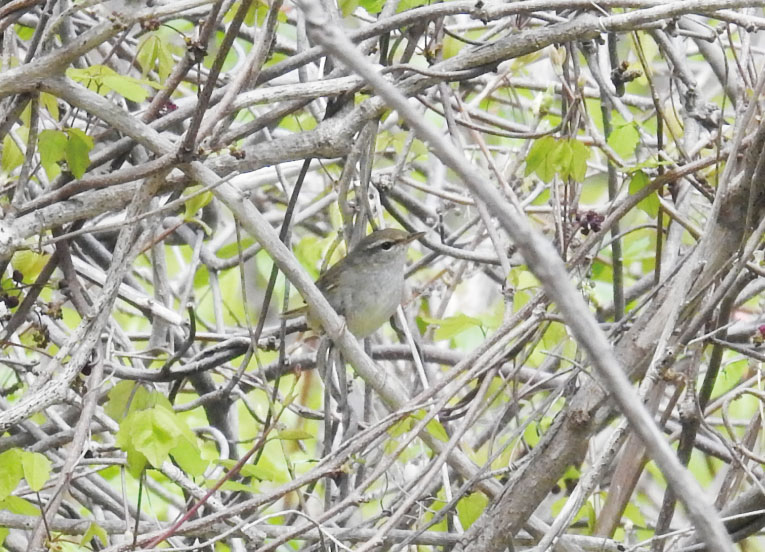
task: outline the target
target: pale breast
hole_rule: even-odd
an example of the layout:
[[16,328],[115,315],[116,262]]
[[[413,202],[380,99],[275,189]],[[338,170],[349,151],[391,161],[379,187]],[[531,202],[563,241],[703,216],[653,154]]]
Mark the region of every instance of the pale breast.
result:
[[385,279],[376,274],[368,277],[366,283],[366,289],[359,293],[354,294],[353,300],[343,306],[344,313],[349,330],[358,337],[366,337],[374,332],[381,326],[394,314],[396,309],[402,302],[404,290],[404,277],[389,279]]

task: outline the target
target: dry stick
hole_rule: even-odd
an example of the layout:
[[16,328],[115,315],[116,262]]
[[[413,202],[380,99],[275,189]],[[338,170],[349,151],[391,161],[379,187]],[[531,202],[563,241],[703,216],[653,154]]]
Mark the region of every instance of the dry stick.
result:
[[[682,431],[679,442],[677,456],[684,465],[688,465],[695,442],[695,438],[701,422],[700,417],[702,416],[711,395],[712,389],[716,381],[722,355],[722,347],[717,343],[713,349],[712,356],[708,364],[708,369],[704,379],[702,389],[698,397],[698,409],[693,416],[681,416]],[[656,536],[661,536],[669,531],[669,527],[674,514],[676,501],[675,492],[667,488],[657,522]],[[716,327],[725,327],[727,323],[735,297],[739,293],[729,294],[722,300],[719,314],[718,314]],[[652,545],[652,550],[659,551],[663,550],[663,540],[657,539]],[[721,339],[727,338],[727,330],[722,330]]]
[[[619,481],[619,485],[612,485],[597,519],[593,534],[605,537],[611,537],[622,518],[624,510],[643,470],[643,466],[649,461],[645,455],[645,448],[635,434],[630,434],[622,449],[620,459],[612,475],[612,481]],[[646,403],[650,411],[655,411],[663,394],[663,388],[658,387],[653,389]]]
[[[431,480],[437,477],[438,473],[446,464],[449,451],[459,446],[460,440],[472,425],[464,422],[454,433],[447,444],[423,475],[417,485],[409,491],[409,496],[399,504],[386,522],[380,527],[375,535],[356,550],[360,552],[367,552],[382,544],[386,535],[393,530],[398,522],[407,512],[412,505],[419,499],[422,492],[428,485]],[[472,419],[480,405],[480,401],[475,401],[471,406],[467,418]],[[481,389],[484,394],[492,378],[488,378],[481,384]],[[446,400],[442,399],[441,406],[446,404]]]
[[[179,154],[191,155],[194,151],[198,133],[205,113],[206,112],[214,90],[217,84],[217,80],[228,53],[237,35],[252,0],[248,0],[241,3],[224,37],[208,75],[207,81],[200,94],[197,107],[186,132],[182,139],[178,150]],[[208,18],[206,25],[211,25],[217,20],[223,1],[218,0]]]
[[124,183],[140,180],[173,166],[177,161],[174,155],[166,155],[144,162],[137,166],[132,166],[105,174],[93,175],[85,175],[81,178],[69,182],[63,186],[31,200],[23,204],[19,210],[19,214],[23,215],[44,207],[63,201],[77,194],[92,190],[102,189]]
[[[613,276],[613,283],[614,322],[624,317],[625,310],[624,287],[624,271],[619,221],[615,221],[610,229]],[[611,116],[612,104],[610,90],[600,69],[599,56],[595,50],[596,46],[592,46],[592,52],[587,45],[594,45],[594,41],[584,45],[582,50],[585,54],[586,60],[600,91],[601,111],[604,130],[604,138],[608,141],[612,132]],[[616,167],[611,159],[607,158],[608,197],[610,205],[616,201],[618,192],[617,172]],[[615,38],[612,32],[608,37],[609,47]],[[660,234],[656,240],[661,241]],[[612,64],[612,71],[616,68]]]
[[[436,4],[413,9],[378,21],[363,28],[349,33],[350,38],[354,42],[412,25],[419,24],[450,15],[469,14],[475,19],[483,21],[490,21],[513,15],[560,9],[589,9],[593,6],[590,0],[531,0],[524,2],[492,2],[478,6],[473,0]],[[737,16],[733,9],[761,4],[761,2],[742,1],[730,2],[691,2],[685,1],[666,4],[656,0],[643,1],[639,0],[613,0],[608,2],[598,2],[601,7],[633,7],[650,8],[639,10],[633,14],[623,14],[612,20],[620,26],[603,25],[603,30],[620,30],[631,29],[637,24],[643,24],[688,13],[699,12],[709,13],[717,9],[716,16]],[[285,74],[317,59],[321,56],[321,48],[315,47],[293,57],[263,71],[258,85]]]
[[[0,412],[0,430],[3,431],[46,407],[59,401],[65,396],[70,384],[90,357],[91,351],[98,340],[102,329],[110,312],[131,257],[127,251],[132,239],[132,228],[124,228],[119,237],[113,263],[109,270],[101,295],[89,316],[83,319],[67,343],[59,351],[49,366],[49,374],[59,366],[65,366],[60,374],[47,381],[45,375],[41,376],[33,389],[8,409]],[[159,179],[155,178],[144,184],[136,195],[128,211],[128,217],[134,216],[141,208],[141,202],[146,201],[155,194]],[[71,354],[71,358],[64,364],[64,359]]]
[[[380,477],[387,472],[395,460],[407,449],[418,434],[423,435],[422,431],[432,419],[436,419],[437,414],[450,399],[452,395],[446,395],[441,397],[435,405],[430,407],[427,415],[417,422],[407,439],[399,444],[394,452],[387,456],[385,462],[375,468],[371,474],[362,482],[358,484],[354,492],[343,501],[322,514],[318,521],[323,522],[349,502],[360,499],[360,494],[370,486]],[[504,344],[500,342],[495,344],[474,362],[469,363],[473,367],[468,375],[463,379],[467,380],[474,377],[476,372],[480,371],[489,358],[499,354]],[[297,528],[278,540],[260,548],[255,552],[268,552],[274,550],[280,545],[297,536],[310,527],[305,526]],[[402,407],[403,413],[400,409],[398,415],[418,409],[434,395],[428,391],[425,391],[411,401],[406,407]],[[448,455],[452,453],[454,445],[444,445],[439,452],[439,455]],[[469,424],[464,424],[457,436],[453,436],[449,443],[456,442],[458,437],[469,428]],[[399,506],[391,516],[393,518],[406,512],[408,508]],[[425,472],[434,475],[438,472],[432,464]],[[418,492],[409,490],[413,500],[418,496]],[[378,539],[382,536],[383,530],[375,534]],[[422,479],[431,477],[423,474]]]
[[[504,245],[501,241],[495,226],[491,223],[487,207],[483,202],[474,199],[475,203],[484,222],[488,234],[496,252],[505,277],[509,275],[511,269],[511,265]],[[484,156],[486,162],[497,179],[505,189],[512,189],[505,180],[501,171],[496,165],[482,136],[475,130],[471,128],[469,131],[474,141],[478,144],[480,149]],[[472,122],[468,112],[459,96],[455,95],[455,99],[460,110],[468,123]]]
[[180,62],[176,64],[161,90],[157,93],[143,114],[141,120],[148,123],[154,120],[170,99],[177,88],[195,63],[201,63],[205,49],[215,28],[215,15],[220,8],[220,2],[213,7],[210,15],[203,24],[198,36],[198,43],[188,42],[187,50]]
[[42,80],[61,73],[75,60],[82,56],[119,33],[121,28],[119,23],[113,22],[104,22],[90,29],[64,48],[58,49],[27,64],[4,71],[0,76],[0,97],[15,93],[33,90]]
[[299,5],[306,15],[308,35],[333,55],[366,79],[368,83],[411,127],[422,140],[428,142],[434,153],[460,176],[463,180],[489,207],[519,248],[533,273],[539,278],[549,296],[554,300],[572,332],[587,353],[603,384],[613,396],[635,431],[642,439],[650,456],[655,460],[671,485],[684,504],[708,546],[712,549],[722,551],[732,550],[732,543],[716,512],[697,483],[679,462],[650,415],[636,396],[610,345],[582,298],[569,280],[564,264],[544,237],[529,224],[528,220],[508,204],[496,189],[487,185],[488,178],[473,166],[431,126],[424,121],[395,87],[381,76],[356,49],[339,28],[331,24],[316,3],[310,0],[302,0]]
[[[301,534],[300,538],[310,542],[319,541],[321,537],[319,533],[324,533],[334,540],[357,542],[367,541],[377,530],[373,528],[360,528],[314,527]],[[389,537],[396,542],[411,539],[412,544],[418,545],[445,546],[457,544],[459,536],[438,531],[404,530],[394,530],[389,533]],[[50,530],[68,535],[83,536],[92,523],[86,520],[58,518],[49,525]],[[0,515],[0,526],[12,529],[26,530],[37,520],[37,516],[28,516],[2,511]],[[199,527],[194,531],[179,531],[179,535],[190,537],[204,538],[212,533],[221,533],[232,528],[227,524],[219,523],[205,527]],[[280,538],[292,529],[285,525],[260,524],[257,528],[257,535],[268,538]],[[109,536],[123,536],[125,531],[124,520],[102,519],[97,524]],[[143,520],[139,523],[137,533],[141,534],[156,529],[156,523]],[[619,552],[613,542],[608,548],[597,549],[600,552]],[[118,547],[110,547],[107,551],[112,552]],[[586,538],[580,537],[583,542],[588,542]]]
[[75,469],[80,460],[91,431],[90,424],[96,408],[101,389],[100,388],[103,375],[103,358],[99,358],[94,364],[88,380],[88,391],[84,398],[82,411],[76,426],[71,444],[67,449],[67,454],[64,464],[60,469],[58,478],[52,494],[54,498],[48,503],[44,513],[41,518],[42,523],[38,525],[34,534],[28,545],[30,550],[34,550],[42,541],[43,537],[47,531],[49,513],[52,519],[66,496]]
[[[256,81],[269,52],[270,46],[275,37],[274,35],[278,17],[284,0],[273,0],[268,12],[265,23],[260,33],[260,39],[253,47],[248,57],[244,68],[227,89],[223,97],[219,103],[209,115],[210,125],[205,118],[199,137],[204,137],[213,130],[215,123],[224,116],[243,87],[252,82]],[[213,133],[213,148],[220,144],[217,139],[228,128],[228,124],[224,123]]]
[[[71,353],[71,357],[62,373],[51,380],[44,383],[36,389],[31,389],[27,395],[10,409],[3,412],[3,416],[9,415],[5,427],[9,427],[14,422],[26,417],[26,411],[63,392],[71,383],[88,361],[99,339],[117,295],[119,284],[127,270],[130,262],[138,252],[132,247],[136,231],[136,227],[126,227],[121,230],[115,250],[114,262],[109,271],[107,282],[90,315],[84,318],[66,345],[61,348],[50,368],[55,368],[63,363],[63,359]],[[146,181],[141,187],[128,212],[132,215],[146,209],[159,184],[160,178],[153,178]],[[37,527],[28,547],[33,550],[39,547],[45,534],[44,526],[41,522]],[[63,490],[66,479],[62,479],[61,484]],[[68,477],[64,472],[61,477]],[[56,510],[49,510],[54,515]]]
[[627,421],[623,420],[613,431],[599,456],[592,466],[580,479],[573,492],[569,497],[547,533],[537,546],[539,551],[552,550],[560,536],[572,521],[581,507],[594,490],[604,474],[609,468],[627,438],[630,434]]
[[146,544],[141,543],[141,546],[149,549],[153,548],[174,534],[176,530],[182,526],[199,508],[203,506],[212,495],[226,482],[236,475],[250,458],[264,446],[269,435],[279,421],[280,415],[287,409],[283,409],[274,418],[272,425],[264,427],[262,435],[249,451],[222,477],[213,486],[202,498],[179,519],[159,535]]

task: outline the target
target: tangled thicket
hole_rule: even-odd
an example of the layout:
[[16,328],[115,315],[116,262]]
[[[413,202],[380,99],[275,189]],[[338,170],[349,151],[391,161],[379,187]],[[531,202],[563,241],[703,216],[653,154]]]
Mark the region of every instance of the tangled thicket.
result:
[[[751,551],[765,522],[761,438],[762,289],[765,183],[760,1],[554,0],[494,1],[330,0],[192,0],[80,2],[65,0],[15,0],[0,6],[0,203],[0,275],[0,536],[7,550],[130,550],[169,546],[198,550],[507,550],[637,550],[730,549],[744,539]],[[410,292],[403,314],[360,347],[333,312],[316,307],[330,340],[300,336],[277,313],[301,303],[294,287],[315,306],[313,279],[371,227],[392,226],[427,232],[410,253]]]

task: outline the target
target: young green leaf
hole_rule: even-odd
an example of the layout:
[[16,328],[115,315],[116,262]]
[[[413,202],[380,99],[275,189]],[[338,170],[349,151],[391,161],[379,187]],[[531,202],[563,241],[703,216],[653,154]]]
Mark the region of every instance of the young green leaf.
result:
[[159,54],[161,39],[154,33],[145,35],[139,43],[137,48],[136,61],[141,66],[142,72],[142,77],[146,77],[151,70],[154,69],[156,63],[159,56]]
[[[196,217],[199,211],[209,204],[212,200],[213,196],[211,191],[200,193],[196,193],[185,202],[185,209],[184,220],[189,221]],[[190,193],[198,190],[200,188],[196,187],[188,189]]]
[[48,93],[42,92],[40,95],[40,104],[44,106],[54,120],[59,121],[59,115],[58,98],[53,95]]
[[556,172],[555,159],[555,154],[558,144],[556,140],[551,136],[544,136],[533,143],[526,157],[526,163],[525,176],[536,173],[540,179],[547,183],[551,181]]
[[101,527],[95,523],[91,523],[86,531],[83,535],[80,541],[81,546],[87,546],[88,551],[90,548],[89,544],[92,539],[97,538],[102,544],[105,548],[108,544],[108,535],[106,531]]
[[30,488],[34,491],[40,491],[48,480],[50,476],[50,470],[51,464],[50,460],[42,454],[33,452],[23,451],[21,457],[24,476]]
[[341,11],[343,17],[347,17],[352,14],[359,5],[359,0],[339,0],[338,5]]
[[281,431],[276,434],[280,440],[299,440],[314,439],[317,437],[311,433],[304,430],[296,429],[286,429]]
[[639,134],[635,123],[631,122],[614,128],[608,138],[607,143],[620,157],[627,158],[632,156],[639,142]]
[[479,319],[460,313],[460,314],[442,319],[422,318],[426,322],[438,326],[434,334],[435,340],[447,340],[469,329],[476,327],[482,327],[482,323]]
[[[655,218],[658,214],[660,204],[659,199],[655,192],[653,192],[638,203],[637,207],[647,213],[651,218]],[[633,195],[638,193],[650,183],[650,178],[642,171],[638,171],[633,174],[629,184],[629,194]]]
[[431,419],[428,423],[425,428],[428,433],[433,437],[443,442],[448,442],[449,438],[448,434],[444,426],[436,419]]
[[573,138],[569,141],[572,154],[568,171],[571,178],[579,183],[585,180],[587,167],[586,163],[591,155],[591,149],[580,141]]
[[90,164],[89,153],[94,146],[93,139],[80,129],[74,128],[67,128],[66,131],[68,138],[67,144],[65,150],[65,157],[71,173],[77,178],[81,178],[84,174]]
[[144,79],[138,79],[125,75],[119,74],[109,67],[102,65],[94,65],[82,69],[72,68],[67,69],[66,74],[71,79],[81,83],[89,89],[103,95],[113,91],[132,101],[140,102],[146,99],[148,92],[143,85],[161,89],[161,85]]
[[23,276],[25,282],[31,282],[35,280],[44,267],[48,262],[50,258],[50,254],[42,254],[29,250],[24,250],[14,253],[11,263],[14,269],[20,272]]
[[3,144],[2,155],[0,155],[0,168],[4,173],[9,173],[22,164],[24,160],[24,155],[9,134],[7,134],[3,139]]
[[370,15],[374,15],[379,14],[385,4],[385,0],[359,0],[359,5],[367,11]]
[[459,518],[463,528],[467,528],[471,526],[485,510],[488,505],[488,498],[482,493],[478,492],[474,492],[460,499],[456,506]]
[[21,449],[13,448],[0,453],[0,499],[4,499],[9,496],[13,490],[17,487],[21,480],[23,472],[20,460]]
[[53,178],[60,173],[58,162],[64,159],[68,139],[66,134],[62,131],[50,129],[46,129],[39,132],[37,145],[40,155],[41,163],[49,178]]

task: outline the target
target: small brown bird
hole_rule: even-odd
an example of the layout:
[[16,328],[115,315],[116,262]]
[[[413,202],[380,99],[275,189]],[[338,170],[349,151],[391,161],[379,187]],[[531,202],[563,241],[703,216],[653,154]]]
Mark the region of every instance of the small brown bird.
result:
[[[333,308],[344,318],[351,333],[360,339],[369,336],[390,318],[404,299],[405,284],[404,277],[407,250],[411,242],[423,236],[424,232],[409,233],[398,229],[383,229],[374,232],[362,239],[347,255],[318,278],[316,284]],[[305,306],[285,312],[282,316],[289,317],[305,313],[311,328],[319,328],[318,319]]]

